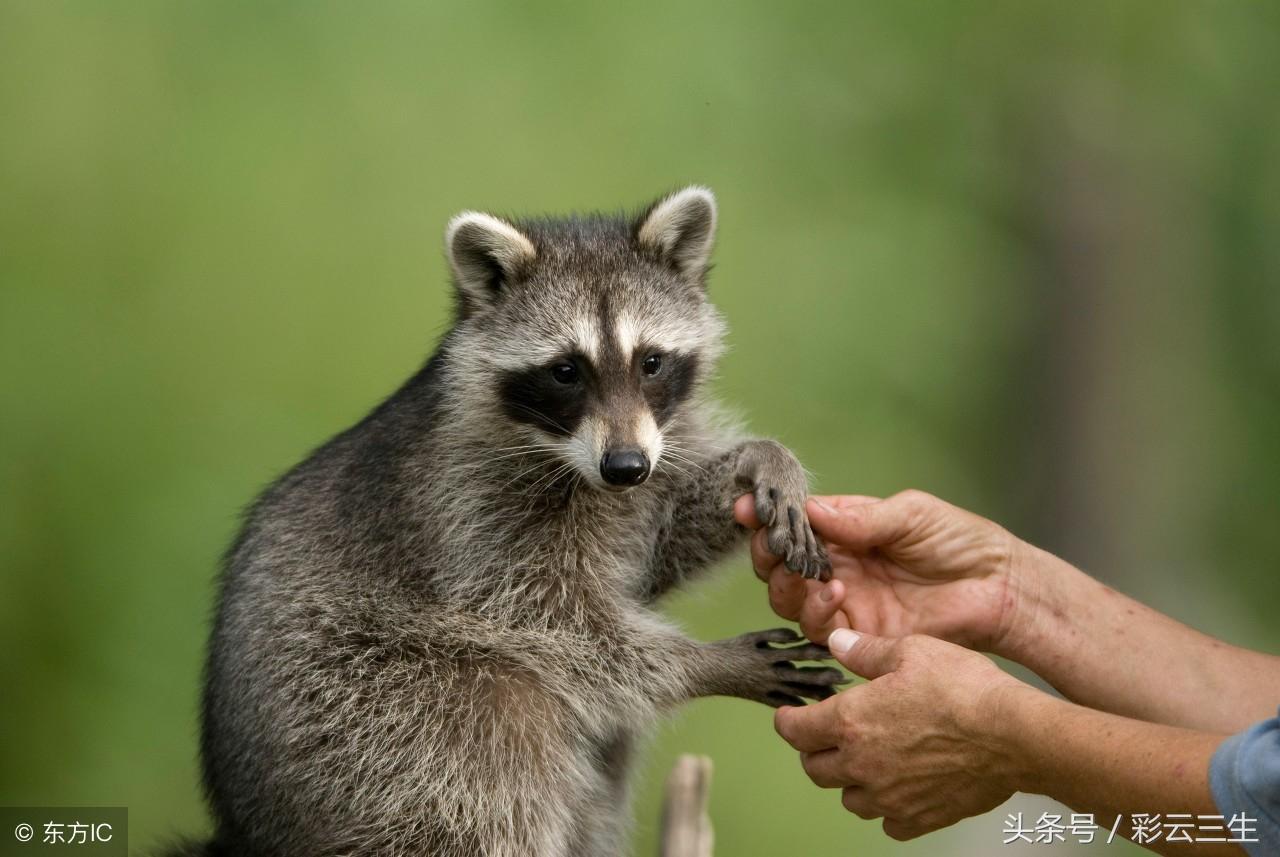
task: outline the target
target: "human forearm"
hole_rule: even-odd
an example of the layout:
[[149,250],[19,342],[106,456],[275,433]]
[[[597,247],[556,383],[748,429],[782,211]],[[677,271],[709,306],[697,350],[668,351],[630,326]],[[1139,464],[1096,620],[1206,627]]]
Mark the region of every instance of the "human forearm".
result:
[[[1087,709],[1027,687],[1003,687],[978,732],[991,749],[999,771],[1012,789],[1049,796],[1079,811],[1093,813],[1101,825],[1111,828],[1119,815],[1122,835],[1130,832],[1124,825],[1134,813],[1209,815],[1217,812],[1209,787],[1208,772],[1213,753],[1224,738],[1220,735],[1139,721]],[[1163,841],[1145,846],[1165,855],[1241,854],[1235,846],[1200,843],[1170,843]]]
[[1027,666],[1076,703],[1133,718],[1223,734],[1232,733],[1273,715],[1280,696],[1280,658],[1231,646],[1188,627],[1104,585],[1048,553],[1024,543],[1011,573],[1018,577],[1018,603],[1007,633],[999,642],[996,653]]

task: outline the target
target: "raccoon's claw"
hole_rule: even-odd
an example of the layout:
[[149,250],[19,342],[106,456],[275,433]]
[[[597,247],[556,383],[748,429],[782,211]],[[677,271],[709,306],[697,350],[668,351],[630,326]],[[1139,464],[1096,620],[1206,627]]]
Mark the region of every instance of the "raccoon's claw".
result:
[[803,509],[808,490],[804,470],[789,450],[773,441],[752,441],[743,446],[739,460],[739,484],[749,485],[753,493],[757,516],[766,530],[767,545],[771,553],[782,558],[788,569],[809,578],[825,581],[831,577],[831,565],[824,545],[814,534]]
[[[781,693],[819,701],[832,697],[838,690],[838,686],[846,680],[844,674],[838,669],[827,667],[798,667],[788,661],[772,665],[780,683],[787,689]],[[772,696],[779,691],[771,691],[767,696]],[[788,702],[783,704],[796,704]]]
[[830,659],[831,655],[827,647],[810,642],[792,628],[778,628],[769,630],[747,633],[731,640],[736,643],[753,646],[764,654],[764,658],[773,662],[796,660],[813,661]]
[[832,696],[847,678],[840,670],[828,667],[797,667],[793,661],[814,661],[830,659],[828,648],[805,641],[792,630],[783,628],[745,634],[720,644],[749,651],[750,665],[736,676],[741,685],[734,694],[775,707],[787,705],[802,705],[804,699],[822,700]]
[[741,635],[733,640],[753,644],[760,649],[767,649],[771,643],[792,643],[800,641],[802,637],[798,632],[790,628],[777,628],[768,630],[748,633]]
[[[757,494],[757,513],[767,528],[766,540],[770,552],[783,559],[788,569],[807,578],[825,581],[831,577],[831,564],[824,545],[814,534],[802,506],[805,498],[781,499],[777,488],[770,488]],[[760,493],[766,495],[765,512],[761,511]]]

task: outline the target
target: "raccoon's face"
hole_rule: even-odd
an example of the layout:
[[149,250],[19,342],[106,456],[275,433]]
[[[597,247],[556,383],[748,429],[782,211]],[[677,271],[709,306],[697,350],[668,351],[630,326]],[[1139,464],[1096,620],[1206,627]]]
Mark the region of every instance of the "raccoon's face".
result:
[[579,475],[592,487],[622,491],[642,484],[661,466],[681,467],[681,417],[718,353],[724,326],[705,294],[705,277],[717,213],[711,192],[695,186],[665,197],[635,220],[605,217],[513,223],[484,214],[466,212],[451,221],[446,242],[457,289],[459,317],[455,342],[465,351],[466,377],[488,412],[513,432],[494,431],[495,441],[516,436],[520,443],[495,442],[495,463],[517,464],[527,455],[547,455],[559,460],[553,472]]

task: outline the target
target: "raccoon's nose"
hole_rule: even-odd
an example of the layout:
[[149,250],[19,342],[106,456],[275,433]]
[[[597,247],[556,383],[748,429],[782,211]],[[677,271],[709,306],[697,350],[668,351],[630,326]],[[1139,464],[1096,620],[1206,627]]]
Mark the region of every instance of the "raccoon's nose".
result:
[[600,471],[606,483],[616,486],[633,486],[641,483],[649,476],[650,465],[647,455],[639,450],[606,451],[601,460]]

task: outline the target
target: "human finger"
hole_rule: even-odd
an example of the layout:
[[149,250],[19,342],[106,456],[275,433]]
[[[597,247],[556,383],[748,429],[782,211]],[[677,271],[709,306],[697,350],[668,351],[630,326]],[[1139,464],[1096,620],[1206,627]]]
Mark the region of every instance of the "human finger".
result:
[[885,834],[898,841],[905,841],[916,838],[930,831],[927,828],[893,819],[887,818],[881,823]]
[[877,805],[866,788],[858,785],[851,785],[844,788],[842,792],[842,805],[850,812],[865,820],[869,820],[883,817],[883,813]]
[[909,531],[916,510],[896,496],[887,500],[867,502],[837,507],[829,506],[812,497],[806,505],[809,522],[816,533],[829,542],[857,550],[865,550],[891,543],[905,535]]
[[776,731],[793,748],[802,752],[816,752],[837,747],[839,734],[837,712],[839,695],[824,701],[801,706],[790,706],[779,708],[775,713],[774,722]]
[[845,594],[845,587],[843,582],[837,579],[833,579],[820,587],[807,592],[799,611],[798,621],[802,630],[809,639],[819,642],[825,642],[834,630],[849,627],[849,620],[841,608]]
[[871,503],[880,502],[883,498],[867,495],[813,495],[811,498],[834,509],[839,510],[849,507]]
[[857,675],[867,679],[876,679],[896,669],[900,658],[899,638],[881,637],[859,633],[846,629],[837,629],[831,633],[827,640],[827,645],[836,660]]
[[762,525],[756,513],[754,494],[744,494],[735,500],[733,512],[735,521],[746,528],[757,531]]
[[778,565],[768,576],[768,594],[771,607],[777,615],[789,621],[797,621],[806,600],[808,581],[791,572],[782,565]]
[[767,530],[759,529],[752,537],[750,544],[750,554],[753,567],[758,577],[766,581],[770,573],[782,563],[782,559],[770,551],[767,542]]
[[842,755],[840,750],[834,749],[822,750],[823,751],[801,753],[801,764],[806,774],[818,788],[843,788],[854,784],[842,770]]

